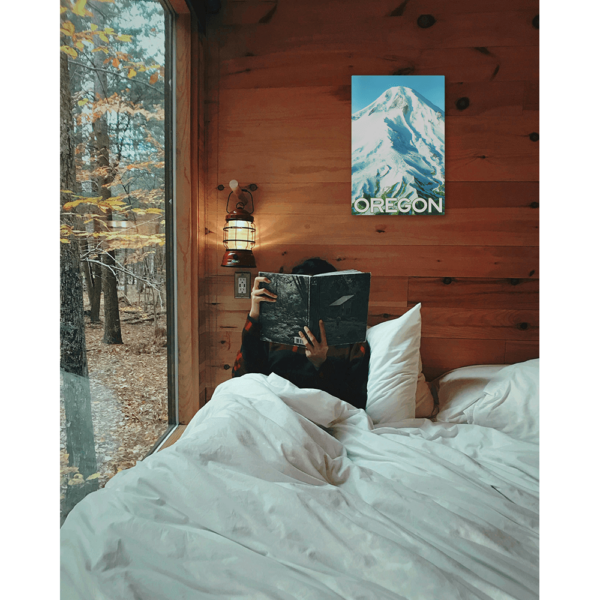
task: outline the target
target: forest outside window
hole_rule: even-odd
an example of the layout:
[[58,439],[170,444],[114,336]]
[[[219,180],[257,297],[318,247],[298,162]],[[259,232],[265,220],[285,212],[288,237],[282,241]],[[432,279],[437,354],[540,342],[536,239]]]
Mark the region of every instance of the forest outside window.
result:
[[131,467],[150,453],[177,422],[176,389],[176,336],[173,209],[172,112],[172,13],[167,5],[155,0],[61,0],[61,151],[61,247],[61,395],[61,468],[60,473],[61,523],[74,505],[90,492],[104,486],[118,471]]

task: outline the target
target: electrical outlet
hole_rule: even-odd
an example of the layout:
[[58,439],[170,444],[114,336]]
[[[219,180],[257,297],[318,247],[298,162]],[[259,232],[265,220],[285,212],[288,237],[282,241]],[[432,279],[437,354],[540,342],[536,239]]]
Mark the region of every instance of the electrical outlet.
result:
[[234,277],[234,298],[250,298],[251,288],[251,272],[235,272]]

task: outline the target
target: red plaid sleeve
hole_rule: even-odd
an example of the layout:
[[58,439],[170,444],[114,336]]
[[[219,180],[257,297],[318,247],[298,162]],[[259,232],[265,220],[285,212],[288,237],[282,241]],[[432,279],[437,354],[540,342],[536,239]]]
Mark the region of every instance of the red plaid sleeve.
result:
[[232,371],[232,377],[238,377],[248,373],[259,373],[268,374],[267,368],[268,362],[268,343],[260,340],[260,326],[259,322],[248,315],[246,322],[242,331],[242,342],[241,347],[237,354]]

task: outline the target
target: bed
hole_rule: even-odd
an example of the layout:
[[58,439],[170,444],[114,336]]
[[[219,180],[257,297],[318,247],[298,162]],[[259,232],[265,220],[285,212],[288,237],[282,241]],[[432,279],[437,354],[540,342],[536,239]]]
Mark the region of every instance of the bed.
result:
[[473,366],[450,372],[431,384],[438,417],[418,418],[420,367],[420,305],[402,317],[374,327],[367,333],[372,351],[366,412],[320,390],[300,389],[276,375],[249,374],[219,385],[210,402],[195,416],[178,442],[110,480],[105,488],[89,495],[72,510],[61,530],[61,599],[189,599],[193,598],[438,600],[471,599],[533,599],[538,597],[538,360],[507,366]]

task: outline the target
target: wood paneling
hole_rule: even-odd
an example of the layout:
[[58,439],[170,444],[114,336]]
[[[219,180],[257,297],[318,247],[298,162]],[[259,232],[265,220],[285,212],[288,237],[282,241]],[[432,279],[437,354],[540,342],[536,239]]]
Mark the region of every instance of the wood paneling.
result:
[[506,344],[505,340],[455,339],[431,338],[421,338],[421,354],[423,366],[423,372],[427,380],[429,381],[450,370],[465,366],[481,364],[505,364],[505,348]]
[[420,302],[425,306],[431,307],[511,308],[538,310],[539,290],[539,279],[485,279],[445,278],[410,278],[408,297],[410,303],[414,304]]
[[508,11],[527,11],[531,14],[537,14],[537,0],[488,0],[484,3],[480,0],[456,0],[452,2],[445,0],[413,0],[409,2],[401,0],[381,0],[377,2],[364,2],[364,0],[330,0],[326,2],[302,2],[270,0],[230,0],[224,4],[222,25],[248,25],[273,22],[290,24],[299,23],[311,25],[319,21],[331,24],[340,22],[354,25],[374,16],[410,19],[415,18],[422,14],[463,14]]
[[276,14],[270,22],[238,26],[222,27],[223,58],[251,53],[257,56],[283,51],[312,51],[319,49],[353,52],[361,50],[375,52],[381,55],[400,51],[406,48],[425,50],[433,49],[503,47],[510,46],[537,47],[539,42],[539,31],[532,27],[532,19],[538,13],[534,10],[523,10],[460,14],[442,10],[433,17],[437,20],[431,28],[420,28],[417,22],[418,15],[408,18],[389,18],[384,15],[378,16],[374,7],[382,1],[369,3],[372,10],[367,18],[358,17],[351,11],[341,9],[336,12],[327,2],[317,4],[323,18],[307,22],[311,0],[280,3],[305,14],[301,21],[285,20]]
[[353,51],[329,50],[315,46],[301,51],[286,51],[283,47],[277,52],[261,56],[242,50],[236,55],[227,59],[224,55],[221,65],[220,89],[239,89],[288,87],[293,88],[319,85],[348,86],[351,75],[371,74],[376,75],[408,74],[419,75],[444,75],[447,83],[503,81],[532,81],[539,77],[539,59],[536,47],[478,47],[420,50],[405,46],[395,52],[383,52],[368,48],[356,49],[359,44],[355,42]]
[[423,304],[422,313],[422,338],[445,338],[534,341],[538,339],[539,331],[539,319],[537,310],[513,310],[491,309],[455,308],[434,308]]
[[[539,143],[529,136],[539,131],[538,31],[531,22],[538,13],[537,1],[423,0],[333,0],[327,3],[310,0],[251,0],[225,2],[220,15],[208,29],[205,110],[207,156],[205,230],[206,297],[203,301],[209,324],[210,347],[204,357],[208,399],[217,385],[230,378],[250,300],[233,299],[233,270],[220,268],[228,180],[237,179],[243,186],[256,182],[257,270],[285,271],[309,256],[320,256],[341,269],[353,268],[373,273],[369,324],[400,316],[418,301],[422,304],[422,355],[425,375],[430,379],[450,369],[473,364],[505,364],[537,356],[538,304]],[[438,217],[360,217],[350,215],[351,74],[443,74],[446,79],[446,215]],[[431,13],[436,21],[430,28],[418,27],[417,17]],[[458,98],[469,98],[468,107],[457,106]]]
[[189,15],[190,11],[188,6],[185,0],[170,0],[170,4],[178,15]]
[[531,48],[508,47],[494,48],[456,48],[423,50],[403,49],[402,54],[383,54],[373,50],[357,50],[353,52],[313,50],[295,51],[281,51],[263,56],[257,56],[243,52],[237,57],[221,61],[221,89],[239,89],[289,87],[294,88],[319,85],[347,86],[350,75],[391,75],[395,74],[418,75],[438,75],[443,73],[446,78],[446,84],[471,82],[506,81],[530,81],[538,77],[539,61],[537,53],[531,52]]
[[[396,218],[387,215],[359,216],[348,214],[335,214],[330,217],[337,225],[327,231],[327,244],[335,246],[357,243],[367,246],[425,245],[522,246],[534,246],[539,244],[538,212],[528,208],[499,208],[461,209],[448,207],[445,215],[435,216],[416,215]],[[261,215],[257,226],[257,243],[266,248],[274,246],[281,247],[285,244],[320,243],[325,218],[306,214],[289,218],[284,215]],[[259,218],[258,211],[256,216],[257,222]]]
[[506,343],[505,363],[508,364],[521,362],[539,357],[539,342],[517,341],[512,341]]
[[404,240],[397,240],[402,245],[386,246],[328,245],[325,239],[318,243],[292,244],[285,242],[273,247],[260,247],[254,252],[258,263],[264,271],[283,271],[289,272],[294,265],[311,256],[318,256],[329,261],[340,269],[355,269],[382,276],[391,274],[401,276],[477,277],[514,278],[533,277],[537,272],[539,257],[539,248],[534,246],[478,246],[404,245]]
[[199,360],[198,317],[198,239],[197,224],[200,211],[198,200],[198,186],[197,143],[194,126],[198,125],[198,95],[193,88],[197,78],[197,50],[192,54],[192,21],[190,15],[182,14],[176,20],[176,176],[175,180],[177,245],[178,360],[179,421],[187,424],[199,408],[199,397],[200,393],[198,373]]
[[[517,116],[523,112],[525,105],[525,95],[528,84],[523,81],[487,81],[467,83],[461,82],[447,84],[446,89],[446,115],[466,117],[479,116],[493,117],[506,116]],[[462,98],[469,98],[469,104],[466,108],[457,106],[457,101]]]
[[[301,123],[308,121],[320,122],[340,119],[335,128],[348,135],[351,128],[351,85],[342,86],[320,86],[297,88],[261,88],[244,90],[225,89],[220,92],[220,119],[222,124],[235,130],[234,125],[255,123],[274,128],[283,124],[287,127],[289,120]],[[501,128],[506,115],[520,118],[511,120],[507,131],[514,131],[526,125],[537,124],[529,112],[523,116],[525,105],[532,113],[531,100],[526,96],[527,82],[495,82],[457,83],[446,86],[446,115],[464,117],[467,121],[450,119],[450,124],[478,133],[484,133],[480,123],[485,122],[487,128]],[[460,111],[456,106],[456,100],[464,97],[469,98],[469,105]]]
[[[351,193],[350,181],[345,182],[313,183],[309,182],[277,183],[262,183],[257,192],[261,199],[260,206],[256,206],[258,215],[300,215],[309,214],[315,216],[330,217],[332,213],[346,215],[350,213],[349,200]],[[530,208],[537,211],[539,203],[539,182],[515,182],[511,181],[489,182],[465,182],[449,181],[446,186],[447,194],[452,197],[452,208]],[[210,207],[214,210],[219,206],[225,206],[228,194],[228,188],[220,192],[217,188],[218,180],[211,191]],[[214,217],[222,226],[225,214],[222,208]],[[226,184],[224,176],[219,183]]]
[[205,120],[204,99],[207,94],[205,80],[206,50],[206,40],[199,36],[197,25],[184,2],[173,4],[177,14],[175,26],[176,58],[175,62],[176,104],[175,150],[176,154],[175,195],[175,208],[177,233],[178,393],[180,423],[187,424],[205,402],[207,381],[206,356],[210,348],[210,326],[206,304],[207,288],[205,276],[206,246],[205,242],[207,173],[207,155],[205,143]]
[[[539,322],[538,311],[534,310],[475,309],[469,308],[438,308],[422,305],[422,338],[484,339],[499,340],[537,341],[539,334]],[[369,322],[371,326],[390,319],[399,317],[411,308],[390,308],[390,313],[383,314],[375,308],[369,310]]]
[[[349,97],[345,93],[336,95],[336,89],[329,87],[306,88],[301,93],[298,89],[255,90],[243,95],[224,93],[221,105],[228,102],[230,106],[220,118],[219,177],[227,181],[237,173],[238,180],[280,182],[348,182],[350,177],[351,126]],[[504,116],[462,116],[446,120],[446,168],[448,181],[538,181],[538,143],[531,140],[529,135],[539,130],[539,120],[537,111],[525,111],[508,119]],[[260,139],[261,153],[255,153],[256,141]],[[275,107],[270,111],[271,101]]]
[[523,110],[539,110],[539,81],[531,81],[526,83],[523,105]]

